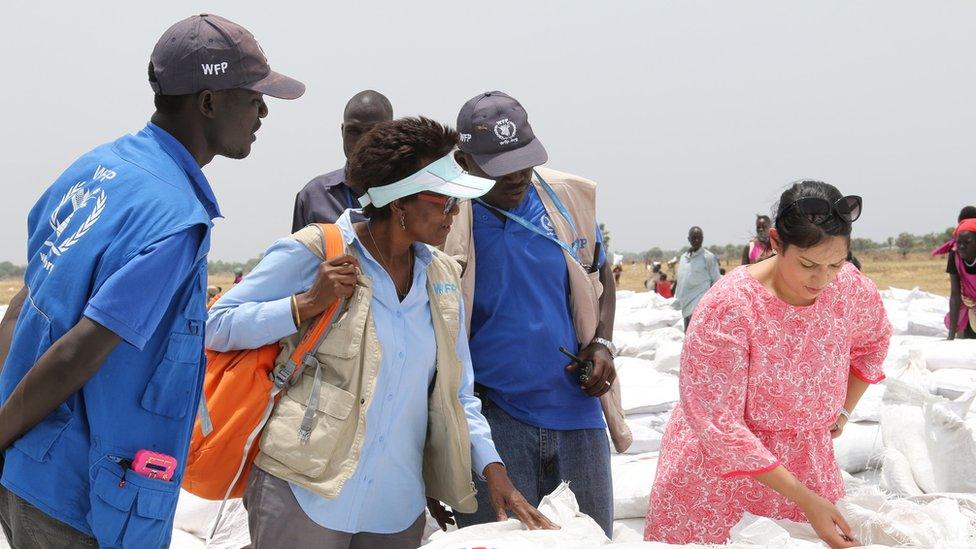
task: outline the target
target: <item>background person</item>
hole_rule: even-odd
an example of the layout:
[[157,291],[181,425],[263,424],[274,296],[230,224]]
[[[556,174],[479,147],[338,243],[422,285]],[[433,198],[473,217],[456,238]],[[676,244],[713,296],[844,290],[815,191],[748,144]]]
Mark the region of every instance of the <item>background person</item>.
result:
[[684,319],[684,324],[686,331],[693,314],[700,300],[705,294],[721,277],[718,260],[712,252],[702,247],[703,241],[703,232],[700,227],[694,226],[689,230],[688,237],[690,249],[686,252],[680,255],[676,274],[673,307],[680,310]]
[[731,527],[747,512],[758,516],[809,522],[823,541],[836,548],[857,546],[849,526],[833,504],[845,494],[831,439],[840,435],[850,414],[869,384],[883,380],[882,366],[892,331],[876,286],[847,262],[852,222],[860,216],[861,198],[842,195],[835,187],[821,182],[801,181],[782,193],[771,241],[777,255],[765,261],[736,269],[712,288],[702,300],[683,347],[679,382],[681,398],[666,427],[646,521],[645,539],[673,543],[725,543]]
[[[949,239],[949,240],[932,251],[932,256],[939,256],[948,254],[951,251],[955,249],[955,236]],[[976,219],[976,206],[969,205],[962,208],[959,213],[957,219],[957,224],[967,219]]]
[[[297,194],[294,207],[292,232],[296,232],[310,223],[335,223],[346,209],[359,209],[358,199],[364,191],[347,179],[347,166],[343,167],[313,179]],[[393,109],[389,100],[382,94],[373,90],[364,90],[353,96],[347,103],[343,112],[343,121],[340,127],[344,156],[348,159],[363,136],[378,123],[393,120]],[[357,222],[365,219],[357,211],[353,216],[353,221]]]
[[770,244],[769,237],[769,230],[771,226],[771,221],[768,215],[757,215],[755,225],[756,234],[745,247],[742,254],[742,265],[753,264],[766,259],[772,256],[774,252]]
[[[472,470],[486,483],[485,504],[494,516],[510,510],[529,528],[554,527],[512,486],[472,389],[473,380],[461,302],[458,264],[432,247],[444,243],[458,209],[456,199],[480,196],[493,182],[464,174],[449,155],[458,133],[427,118],[406,118],[378,124],[350,157],[348,176],[363,188],[368,221],[353,223],[351,209],[337,220],[350,254],[321,261],[307,246],[321,245],[318,228],[311,226],[275,243],[243,283],[228,292],[211,310],[207,333],[207,347],[218,350],[254,348],[286,337],[282,357],[292,353],[301,327],[308,325],[338,297],[349,298],[349,309],[317,350],[322,363],[321,373],[310,367],[281,400],[266,428],[244,498],[254,547],[417,548],[424,530],[425,504],[443,526],[453,521],[439,502],[425,499],[425,493],[443,497],[455,508],[474,510]],[[309,393],[322,394],[309,442],[302,444],[296,435]]]
[[[268,115],[264,94],[293,100],[304,93],[304,84],[272,71],[254,36],[241,26],[214,15],[197,15],[176,23],[161,36],[151,55],[148,74],[156,108],[146,128],[85,153],[46,190],[28,215],[28,265],[24,286],[4,318],[0,354],[5,360],[0,378],[0,448],[3,452],[0,522],[12,547],[167,547],[204,373],[203,340],[211,219],[221,216],[213,191],[201,169],[217,155],[240,160],[248,156],[262,120]],[[144,478],[130,468],[137,451],[145,449],[167,454],[178,462],[171,481]]]
[[[970,218],[961,221],[954,232],[955,250],[949,251],[946,271],[950,277],[950,310],[946,317],[946,325],[949,332],[948,339],[952,340],[958,337],[968,339],[976,338],[976,219]],[[957,319],[954,324],[951,319]]]

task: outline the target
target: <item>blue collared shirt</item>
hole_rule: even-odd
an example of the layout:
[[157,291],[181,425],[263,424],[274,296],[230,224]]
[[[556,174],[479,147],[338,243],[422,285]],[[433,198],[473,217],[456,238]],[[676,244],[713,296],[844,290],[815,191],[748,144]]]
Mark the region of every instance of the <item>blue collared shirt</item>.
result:
[[[346,242],[360,254],[362,272],[372,280],[371,315],[383,352],[373,400],[367,412],[366,437],[357,469],[336,499],[326,499],[292,483],[292,490],[301,507],[312,520],[329,529],[347,532],[396,533],[408,528],[424,510],[426,502],[422,470],[423,449],[426,437],[428,387],[435,373],[436,347],[428,297],[426,268],[432,260],[431,250],[422,244],[415,244],[414,278],[408,296],[400,303],[391,278],[357,239],[348,209],[337,222]],[[206,347],[218,350],[253,348],[269,343],[296,332],[290,309],[290,295],[308,290],[314,281],[321,260],[292,238],[275,241],[256,268],[212,307],[207,326]],[[472,366],[462,317],[456,350],[463,367],[459,399],[465,409],[472,447],[472,469],[479,475],[491,462],[501,462],[491,438],[489,427],[480,410],[480,400],[474,396]]]
[[[474,239],[477,258],[470,345],[477,382],[485,386],[489,398],[517,420],[541,428],[564,430],[605,428],[605,423],[599,401],[583,392],[575,376],[563,370],[569,361],[558,350],[563,346],[575,354],[579,347],[571,312],[569,280],[564,252],[555,242],[515,222],[500,220],[485,206],[475,202],[472,210]],[[509,212],[555,236],[553,224],[534,186],[530,186],[524,200]],[[595,239],[602,240],[598,229]],[[598,265],[604,261],[602,253]]]

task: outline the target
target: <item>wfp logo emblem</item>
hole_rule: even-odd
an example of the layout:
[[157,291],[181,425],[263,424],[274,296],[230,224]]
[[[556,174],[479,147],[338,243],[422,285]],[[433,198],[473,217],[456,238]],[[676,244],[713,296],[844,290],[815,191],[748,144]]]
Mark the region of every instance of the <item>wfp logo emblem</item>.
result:
[[517,131],[517,126],[507,118],[506,118],[496,121],[493,132],[499,141],[499,145],[505,145],[518,142]]
[[[80,181],[71,186],[62,197],[49,217],[49,224],[53,232],[52,237],[43,244],[45,252],[40,253],[40,259],[45,270],[49,272],[53,270],[56,259],[66,252],[88,233],[99,220],[107,202],[107,195],[102,188],[86,189],[88,182]],[[108,181],[116,177],[116,172],[98,165],[92,176],[92,180],[100,182]],[[67,232],[68,227],[79,212],[86,209],[91,205],[86,218],[77,229],[64,239],[60,238]]]
[[432,284],[435,294],[440,295],[451,293],[458,293],[458,286],[453,283],[434,283]]
[[208,64],[201,64],[202,70],[204,75],[217,75],[226,74],[229,66],[228,62],[225,61],[223,62]]

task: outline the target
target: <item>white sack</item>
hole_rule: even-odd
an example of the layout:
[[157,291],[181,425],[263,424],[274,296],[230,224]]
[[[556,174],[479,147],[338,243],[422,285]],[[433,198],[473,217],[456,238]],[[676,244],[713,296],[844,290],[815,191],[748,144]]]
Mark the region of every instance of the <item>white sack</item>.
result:
[[837,463],[842,470],[852,474],[880,467],[884,453],[879,423],[848,423],[840,437],[833,439],[834,451]]
[[580,512],[576,498],[566,483],[562,483],[550,494],[543,499],[538,508],[549,519],[560,526],[560,530],[539,530],[529,531],[518,521],[513,519],[503,522],[496,522],[471,526],[447,533],[441,532],[435,533],[429,543],[423,547],[442,549],[468,549],[476,547],[489,547],[493,549],[522,549],[527,548],[550,549],[586,549],[610,543],[599,525],[590,517]]
[[[882,431],[885,448],[903,454],[910,466],[914,482],[924,493],[945,492],[976,492],[976,428],[963,420],[974,398],[972,393],[956,401],[933,395],[899,380],[889,379],[882,412]],[[903,466],[893,461],[892,466]]]
[[942,339],[913,345],[912,347],[920,351],[926,366],[929,370],[936,370],[945,368],[964,369],[976,370],[976,340],[970,339],[965,340],[959,339],[952,341]]
[[[202,543],[207,537],[213,527],[221,502],[202,499],[181,489],[174,520],[174,528],[188,533],[200,539]],[[212,539],[205,545],[209,549],[239,549],[250,545],[251,541],[249,535],[247,513],[240,498],[228,500],[222,515],[220,524]]]
[[664,412],[673,408],[679,398],[678,383],[678,378],[672,375],[662,374],[655,369],[653,362],[641,359],[626,357],[620,357],[614,361],[621,386],[621,400],[625,414],[629,415],[634,414]]
[[613,489],[614,520],[646,517],[649,505],[649,498],[656,472],[658,461],[658,452],[636,455],[611,455],[611,462]]
[[633,441],[625,454],[638,454],[659,451],[662,437],[668,420],[670,416],[670,412],[663,413],[630,415],[626,417],[626,422],[633,436]]

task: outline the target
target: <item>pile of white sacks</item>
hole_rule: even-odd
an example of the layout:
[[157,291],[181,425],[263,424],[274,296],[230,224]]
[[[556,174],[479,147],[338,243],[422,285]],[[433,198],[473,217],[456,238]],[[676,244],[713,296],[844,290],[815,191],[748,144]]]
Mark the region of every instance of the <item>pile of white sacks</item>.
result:
[[[848,495],[839,505],[859,540],[867,545],[951,549],[976,547],[976,404],[976,340],[947,342],[943,318],[948,308],[948,299],[915,290],[890,289],[881,293],[895,332],[885,364],[886,382],[871,387],[860,402],[842,437],[835,440],[835,453],[847,481]],[[513,520],[443,533],[428,519],[428,547],[443,549],[494,548],[586,548],[605,545],[651,549],[678,546],[640,541],[662,435],[670,413],[679,398],[677,373],[683,337],[681,318],[668,301],[653,293],[620,291],[618,297],[615,339],[620,355],[616,362],[623,389],[622,399],[635,440],[627,454],[612,456],[615,525],[612,539],[608,539],[592,519],[580,513],[570,487],[561,486],[539,508],[562,527],[560,531],[530,532]],[[177,511],[172,547],[237,549],[249,544],[246,514],[239,500],[231,500],[214,538],[206,542],[220,503],[203,501],[183,492]],[[809,525],[746,516],[733,531],[729,545],[722,547],[798,549],[822,547]]]

